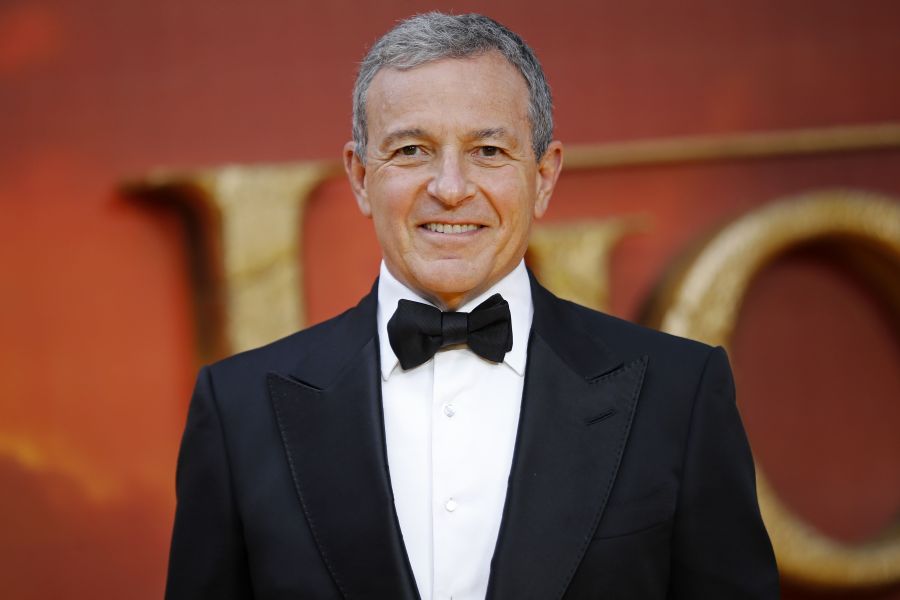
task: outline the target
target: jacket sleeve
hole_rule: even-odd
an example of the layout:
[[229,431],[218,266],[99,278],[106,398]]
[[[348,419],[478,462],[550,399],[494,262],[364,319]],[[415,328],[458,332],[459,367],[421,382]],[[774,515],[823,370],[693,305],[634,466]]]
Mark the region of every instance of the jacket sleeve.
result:
[[204,367],[199,374],[192,398],[179,454],[176,476],[177,505],[170,554],[165,599],[170,600],[232,600],[252,598],[249,579],[247,560],[240,519],[235,503],[226,443],[208,367]]
[[779,582],[773,551],[759,512],[752,455],[736,405],[733,378],[725,350],[717,348],[710,353],[696,393],[686,447],[673,534],[672,563],[669,597],[675,600],[727,598],[731,600],[766,600],[779,598]]

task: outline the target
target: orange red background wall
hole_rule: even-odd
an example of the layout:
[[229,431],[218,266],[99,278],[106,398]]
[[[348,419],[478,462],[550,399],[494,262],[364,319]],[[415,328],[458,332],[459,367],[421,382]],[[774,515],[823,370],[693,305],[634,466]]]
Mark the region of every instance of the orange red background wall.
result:
[[[486,12],[520,33],[538,51],[554,90],[558,137],[569,143],[900,121],[900,6],[891,1],[625,2],[384,2],[114,1],[7,0],[0,5],[0,498],[0,590],[5,598],[160,598],[172,513],[175,455],[197,362],[184,232],[175,214],[124,200],[116,191],[121,180],[161,168],[335,158],[349,134],[350,94],[356,65],[368,45],[395,20],[426,8]],[[900,346],[885,308],[870,291],[814,251],[794,253],[763,273],[747,300],[733,350],[742,408],[757,456],[786,500],[814,524],[840,539],[861,540],[881,529],[900,508],[900,406]],[[563,175],[548,221],[642,213],[651,217],[651,229],[622,243],[614,258],[612,312],[634,319],[668,265],[711,227],[780,196],[820,187],[857,187],[900,196],[900,151],[644,169]],[[310,207],[306,236],[310,320],[317,321],[343,310],[369,287],[379,259],[367,221],[357,216],[344,181],[325,184]],[[824,597],[900,598],[896,589]],[[823,594],[787,586],[785,598],[819,598]],[[790,357],[801,373],[782,367]]]

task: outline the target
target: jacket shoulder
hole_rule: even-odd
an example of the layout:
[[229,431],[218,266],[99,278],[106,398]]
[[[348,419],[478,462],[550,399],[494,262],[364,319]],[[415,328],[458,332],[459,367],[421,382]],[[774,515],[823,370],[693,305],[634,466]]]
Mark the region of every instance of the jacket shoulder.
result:
[[330,319],[257,348],[241,352],[208,365],[213,381],[220,383],[216,388],[245,389],[249,385],[263,384],[268,373],[291,374],[298,365],[319,355],[352,351],[354,345],[360,344],[375,334],[374,310],[370,310],[371,299],[369,295],[357,305]]
[[699,341],[677,336],[648,327],[562,299],[555,298],[560,307],[559,314],[567,315],[574,327],[582,328],[588,333],[625,359],[634,356],[648,355],[652,356],[678,356],[688,360],[694,357],[705,360],[713,349],[710,345]]

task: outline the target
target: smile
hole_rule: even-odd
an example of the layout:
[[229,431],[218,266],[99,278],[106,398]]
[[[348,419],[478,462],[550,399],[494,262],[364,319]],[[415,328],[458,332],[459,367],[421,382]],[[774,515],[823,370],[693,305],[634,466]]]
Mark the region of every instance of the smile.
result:
[[447,234],[459,234],[477,230],[481,228],[481,225],[473,224],[461,224],[439,223],[427,223],[423,225],[423,227],[433,232]]

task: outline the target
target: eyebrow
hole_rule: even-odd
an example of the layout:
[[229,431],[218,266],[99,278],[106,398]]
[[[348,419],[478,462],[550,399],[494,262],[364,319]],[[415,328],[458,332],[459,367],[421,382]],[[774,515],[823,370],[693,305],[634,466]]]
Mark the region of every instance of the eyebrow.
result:
[[421,138],[426,137],[426,132],[420,128],[408,128],[394,131],[388,134],[382,141],[380,145],[383,149],[391,146],[399,140],[409,138]]
[[503,139],[508,137],[508,131],[503,127],[496,127],[492,128],[487,128],[474,131],[469,134],[472,139],[479,140],[494,138],[497,139]]

